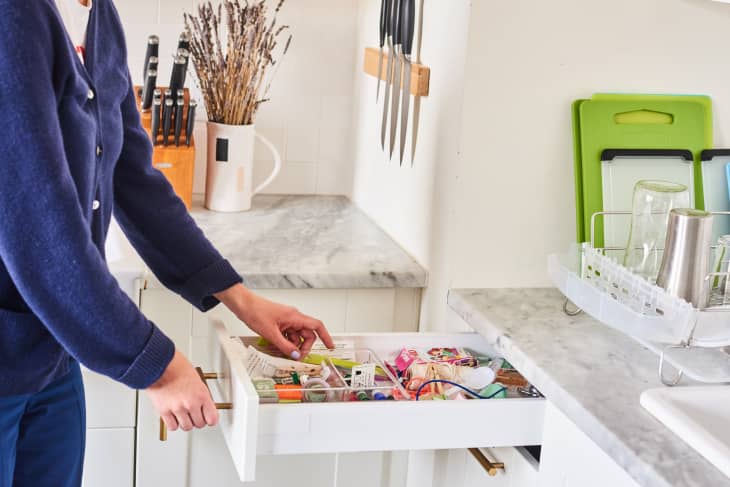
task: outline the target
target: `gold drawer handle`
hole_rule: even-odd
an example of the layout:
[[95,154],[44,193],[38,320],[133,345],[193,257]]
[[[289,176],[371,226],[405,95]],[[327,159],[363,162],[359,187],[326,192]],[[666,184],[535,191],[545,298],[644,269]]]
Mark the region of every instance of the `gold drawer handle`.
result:
[[496,476],[498,470],[505,470],[505,465],[501,462],[492,462],[477,448],[469,448],[468,450],[487,473],[490,476]]
[[[219,378],[219,373],[204,373],[201,367],[196,367],[195,369],[202,382],[205,384],[208,389],[209,393],[210,393],[209,387],[206,381]],[[160,418],[160,426],[159,437],[160,441],[167,441],[168,432],[165,424],[162,418]],[[216,409],[221,410],[229,410],[233,408],[232,403],[228,402],[224,402],[220,403],[215,403]]]

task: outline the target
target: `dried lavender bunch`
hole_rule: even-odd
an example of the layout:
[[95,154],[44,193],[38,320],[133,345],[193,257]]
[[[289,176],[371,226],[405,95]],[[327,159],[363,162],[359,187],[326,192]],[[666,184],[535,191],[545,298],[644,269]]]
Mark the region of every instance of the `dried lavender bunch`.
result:
[[[286,0],[279,0],[270,21],[266,0],[224,0],[215,9],[210,1],[200,4],[197,15],[185,14],[185,26],[191,37],[190,51],[210,122],[232,125],[246,125],[254,123],[256,113],[261,103],[265,102],[275,70],[269,74],[269,69],[277,65],[276,53],[279,45],[278,40],[290,27],[286,25],[277,25],[277,15]],[[289,35],[280,51],[280,57],[286,55],[293,36]]]

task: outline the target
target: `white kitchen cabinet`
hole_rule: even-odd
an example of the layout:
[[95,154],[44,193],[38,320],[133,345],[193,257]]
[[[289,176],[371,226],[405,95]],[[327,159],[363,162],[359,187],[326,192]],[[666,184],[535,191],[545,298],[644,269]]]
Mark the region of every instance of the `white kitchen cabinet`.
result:
[[87,431],[85,460],[82,487],[134,487],[135,428],[95,428]]
[[[113,380],[82,367],[82,373],[85,392],[87,433],[83,481],[83,487],[134,487],[135,434],[137,407],[137,391]],[[140,275],[142,272],[136,262],[124,260],[115,262],[115,274],[121,287],[135,303],[139,304]],[[120,252],[111,250],[108,255]]]
[[553,405],[549,403],[546,409],[544,439],[539,470],[539,487],[639,487],[639,485],[598,446],[568,418]]
[[433,466],[433,482],[432,487],[450,487],[456,485],[464,487],[538,487],[538,462],[523,447],[504,447],[502,448],[480,448],[481,453],[491,462],[495,463],[500,462],[504,464],[504,469],[500,469],[491,477],[467,449],[435,451]]
[[[241,484],[220,433],[216,428],[188,433],[170,432],[167,442],[159,442],[159,417],[144,393],[139,393],[137,448],[137,487],[158,487],[162,485],[174,485],[178,487],[237,486]],[[331,289],[255,290],[268,299],[294,306],[303,312],[321,319],[332,333],[352,332],[414,331],[418,328],[421,289],[400,288],[396,289]],[[165,332],[194,364],[209,371],[212,363],[207,344],[211,335],[210,317],[223,318],[233,332],[240,335],[252,335],[251,331],[221,304],[204,315],[173,293],[163,288],[155,287],[143,290],[141,305],[143,312]],[[365,454],[260,455],[257,467],[257,478],[272,480],[259,484],[270,486],[292,485],[286,479],[297,478],[297,487],[321,487],[320,477],[327,477],[326,485],[349,485],[336,483],[338,477],[348,477],[347,471],[356,470],[386,472],[393,477],[392,487],[401,487],[399,478],[403,456],[396,456],[401,462],[392,461],[390,453],[378,452]],[[296,467],[303,465],[319,473],[304,478]]]
[[[419,484],[417,472],[424,456],[418,449],[491,445],[506,446],[540,443],[544,401],[531,399],[456,402],[325,404],[258,405],[258,396],[249,388],[247,401],[256,408],[255,424],[238,429],[250,440],[249,451],[234,460],[221,435],[222,428],[241,422],[230,417],[244,411],[243,402],[234,401],[234,411],[221,411],[221,427],[191,433],[171,432],[167,442],[159,442],[159,418],[144,394],[140,394],[137,445],[137,487],[171,485],[186,487],[258,485],[285,486],[295,481],[299,487],[366,485],[397,487]],[[418,322],[420,290],[278,290],[261,292],[268,298],[293,305],[306,313],[322,318],[332,332],[415,330]],[[222,371],[222,357],[219,338],[207,321],[212,317],[224,320],[227,327],[224,336],[251,334],[221,305],[205,316],[173,294],[163,289],[147,289],[142,294],[142,308],[146,315],[165,331],[192,362],[208,371]],[[484,350],[483,341],[476,333],[449,336],[370,334],[358,341],[376,350],[404,345],[464,345]],[[241,483],[235,465],[248,472],[246,479],[256,479],[253,483]],[[501,417],[496,426],[487,426],[484,417]],[[221,392],[214,382],[210,382],[216,400],[222,401]]]
[[103,428],[135,428],[136,422],[137,392],[129,387],[82,367],[82,373],[84,385],[86,402],[86,421],[88,429]]

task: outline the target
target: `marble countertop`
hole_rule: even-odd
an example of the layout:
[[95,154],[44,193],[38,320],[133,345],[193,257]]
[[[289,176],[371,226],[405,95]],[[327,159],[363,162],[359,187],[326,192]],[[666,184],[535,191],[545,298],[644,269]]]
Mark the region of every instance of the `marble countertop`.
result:
[[194,199],[191,215],[210,240],[242,276],[248,287],[262,289],[287,288],[421,288],[427,285],[427,272],[379,227],[344,196],[287,196],[263,195],[254,197],[252,211],[236,213],[217,213],[204,209],[200,195]]
[[448,299],[449,305],[472,327],[481,334],[555,405],[640,484],[645,487],[713,487],[730,486],[730,480],[641,407],[639,397],[644,390],[661,385],[657,375],[658,357],[631,339],[599,323],[585,314],[570,318],[562,312],[563,297],[556,289],[480,289],[476,290],[451,290]]

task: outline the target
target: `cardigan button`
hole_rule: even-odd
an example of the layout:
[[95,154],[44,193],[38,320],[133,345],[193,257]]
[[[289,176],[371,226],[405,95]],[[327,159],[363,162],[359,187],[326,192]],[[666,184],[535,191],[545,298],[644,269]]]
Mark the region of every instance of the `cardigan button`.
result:
[[90,100],[93,100],[95,96],[94,91],[91,89],[90,88],[87,94],[87,98]]
[[92,210],[96,211],[97,210],[100,208],[100,204],[99,200],[93,200],[92,205]]
[[97,146],[96,149],[96,153],[97,157],[101,156],[102,152],[103,152],[101,146]]

